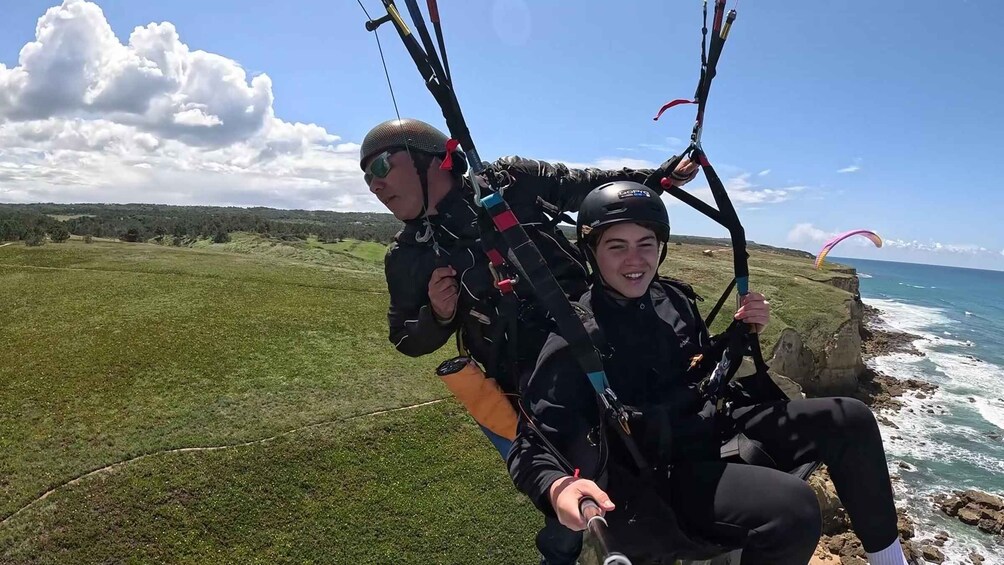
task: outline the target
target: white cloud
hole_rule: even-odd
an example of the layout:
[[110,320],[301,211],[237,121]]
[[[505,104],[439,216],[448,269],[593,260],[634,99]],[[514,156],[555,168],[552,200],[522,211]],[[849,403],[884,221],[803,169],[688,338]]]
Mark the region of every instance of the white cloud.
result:
[[[673,137],[666,137],[662,143],[643,143],[638,145],[638,148],[643,150],[666,154],[666,158],[668,158],[682,149],[684,149],[684,142],[681,138]],[[629,149],[632,151],[635,149]]]
[[[735,206],[748,205],[775,204],[789,200],[792,194],[808,189],[804,186],[791,186],[779,188],[762,188],[751,182],[752,173],[744,173],[722,181],[730,198]],[[551,159],[550,162],[561,162],[571,168],[589,168],[612,169],[628,168],[639,169],[651,169],[660,165],[651,161],[626,157],[604,157],[590,163],[566,161],[559,159]],[[714,206],[714,197],[704,178],[700,175],[685,186],[686,190],[700,199]],[[676,203],[677,199],[671,199],[670,204]]]
[[723,182],[731,200],[736,204],[771,204],[783,202],[791,198],[791,194],[805,190],[806,186],[790,186],[778,188],[761,188],[749,181],[752,175],[748,173],[742,173]]
[[861,170],[861,165],[862,159],[859,157],[854,159],[854,163],[852,165],[839,169],[836,173],[853,173]]
[[97,4],[82,0],[65,0],[63,4],[49,9],[37,22],[35,40],[22,47],[15,67],[0,66],[0,200],[20,202],[53,201],[200,203],[316,208],[377,209],[358,172],[357,147],[315,124],[289,123],[275,116],[271,78],[264,74],[250,77],[237,62],[221,55],[189,49],[170,22],[154,23],[134,29],[125,45],[118,40]]
[[[947,244],[933,241],[923,242],[916,240],[886,239],[885,244],[892,248],[940,253],[944,253],[977,256],[986,255],[992,255],[993,251],[985,247],[974,244]],[[1004,256],[1004,250],[1000,253]]]
[[788,242],[799,243],[805,243],[809,242],[820,243],[824,242],[836,235],[836,232],[827,232],[814,226],[812,223],[799,223],[792,228],[787,236]]
[[222,121],[218,116],[206,114],[204,110],[200,108],[191,108],[179,112],[173,116],[173,122],[176,124],[190,126],[200,126],[209,127],[222,125]]
[[[887,237],[883,239],[883,249],[876,249],[871,240],[865,237],[850,237],[839,244],[839,249],[850,250],[850,256],[881,257],[892,260],[986,268],[990,264],[999,262],[998,252],[976,244],[958,244],[929,241],[907,240]],[[824,230],[810,223],[798,223],[790,230],[787,236],[788,242],[810,249],[827,241],[846,230],[846,227],[839,230]],[[1000,250],[1000,256],[1004,256],[1004,250]],[[860,251],[852,252],[856,247]]]
[[756,174],[758,175],[756,176],[765,176],[771,173],[771,169],[765,169]]

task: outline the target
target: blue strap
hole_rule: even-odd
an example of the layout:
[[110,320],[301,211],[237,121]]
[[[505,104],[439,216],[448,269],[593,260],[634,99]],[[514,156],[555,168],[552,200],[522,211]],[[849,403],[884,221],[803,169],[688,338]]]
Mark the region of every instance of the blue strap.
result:
[[587,376],[598,395],[603,395],[605,390],[610,387],[604,371],[598,371],[587,373]]
[[736,281],[738,293],[743,296],[749,293],[749,280],[748,276],[746,277],[737,277]]
[[483,197],[481,201],[482,206],[486,207],[486,208],[494,206],[502,202],[502,198],[501,194],[497,192],[493,192],[487,196]]

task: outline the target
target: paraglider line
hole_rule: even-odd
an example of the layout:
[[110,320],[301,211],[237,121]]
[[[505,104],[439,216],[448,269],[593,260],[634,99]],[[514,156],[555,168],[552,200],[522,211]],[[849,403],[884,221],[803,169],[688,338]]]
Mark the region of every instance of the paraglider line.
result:
[[[374,22],[361,1],[362,0],[356,0],[360,7],[364,12],[368,20],[367,25],[367,29],[373,32],[378,48],[383,68],[397,118],[400,122],[401,119],[392,84],[378,32],[377,27],[385,21],[390,21],[389,15]],[[376,24],[370,30],[370,22],[373,22]]]

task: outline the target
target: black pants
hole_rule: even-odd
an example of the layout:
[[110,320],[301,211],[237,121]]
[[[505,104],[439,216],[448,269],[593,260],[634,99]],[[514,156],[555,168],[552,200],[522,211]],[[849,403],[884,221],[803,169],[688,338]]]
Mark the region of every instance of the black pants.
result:
[[761,443],[782,470],[718,461],[688,462],[674,465],[667,491],[670,502],[685,530],[717,543],[743,548],[742,564],[805,565],[809,560],[821,534],[821,518],[817,500],[811,488],[803,481],[784,472],[811,461],[821,461],[827,465],[838,494],[866,551],[875,552],[885,548],[897,538],[897,520],[883,446],[874,416],[866,405],[851,398],[816,398],[757,405],[738,409],[730,417],[735,430]]
[[582,549],[583,533],[571,530],[562,525],[558,520],[549,516],[545,516],[545,525],[538,533],[536,539],[536,545],[542,557],[542,564],[551,565],[574,565]]

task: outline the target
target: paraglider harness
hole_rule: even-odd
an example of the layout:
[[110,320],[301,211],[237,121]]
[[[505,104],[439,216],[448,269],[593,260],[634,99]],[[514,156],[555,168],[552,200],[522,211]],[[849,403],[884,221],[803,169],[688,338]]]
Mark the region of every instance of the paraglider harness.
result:
[[[440,168],[451,171],[454,166],[454,151],[461,150],[467,165],[469,185],[473,192],[479,235],[477,243],[488,260],[494,286],[499,292],[496,305],[499,320],[490,339],[492,344],[486,362],[486,374],[492,375],[506,374],[513,385],[518,386],[520,378],[517,361],[520,326],[536,316],[545,317],[532,311],[519,294],[537,293],[535,276],[521,270],[515,256],[506,257],[504,251],[511,248],[505,233],[493,223],[495,213],[486,213],[485,196],[501,195],[514,181],[506,171],[489,171],[482,162],[467,125],[454,90],[436,0],[428,0],[427,5],[438,43],[438,53],[416,0],[404,0],[421,42],[412,33],[393,0],[381,0],[387,15],[372,19],[360,0],[356,0],[367,16],[366,29],[375,32],[383,23],[392,22],[429,90],[442,110],[451,138],[446,143],[446,153]],[[537,201],[548,220],[538,229],[547,230],[570,218],[559,208],[538,197]],[[423,215],[428,211],[427,161],[416,164],[423,192]],[[423,242],[432,240],[438,266],[445,266],[445,260],[427,219]],[[458,349],[461,356],[469,356],[462,343],[458,329]],[[539,305],[550,311],[553,300],[540,300]],[[529,243],[529,238],[521,228],[521,237]],[[554,278],[544,264],[543,273]],[[558,288],[558,295],[565,296]]]
[[[453,88],[436,0],[426,0],[438,44],[438,53],[416,0],[404,0],[421,41],[421,45],[402,17],[393,0],[381,0],[387,15],[366,21],[366,29],[373,32],[383,23],[392,22],[427,86],[441,108],[451,136],[442,168],[450,169],[452,152],[460,147],[465,155],[474,192],[483,251],[489,258],[499,291],[512,305],[513,286],[522,279],[528,282],[538,303],[547,310],[594,389],[605,417],[616,431],[643,477],[651,477],[653,470],[640,451],[631,434],[629,413],[610,386],[597,346],[536,247],[504,199],[505,191],[513,181],[505,175],[489,174],[479,156]],[[688,103],[698,104],[698,110],[690,145],[684,154],[699,163],[709,183],[717,209],[675,186],[669,178],[661,180],[664,190],[729,230],[733,251],[734,278],[706,318],[709,327],[733,290],[738,290],[738,301],[749,292],[749,268],[744,229],[721,181],[708,159],[701,144],[704,114],[710,88],[723,47],[736,16],[734,9],[724,16],[725,0],[716,0],[710,45],[707,36],[707,4],[705,0],[700,78],[694,99],[681,99],[666,103],[655,119],[672,106]],[[692,360],[692,369],[707,370],[707,376],[701,383],[701,392],[722,412],[729,410],[735,388],[730,386],[744,356],[752,357],[756,372],[754,376],[742,379],[746,396],[779,399],[786,398],[769,377],[757,337],[744,322],[734,321],[727,330],[711,339],[709,347]],[[712,555],[722,551],[721,546],[694,540],[692,545],[705,548]],[[556,456],[573,471],[561,455],[551,446]]]

